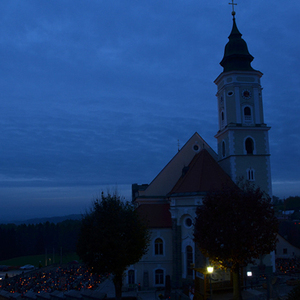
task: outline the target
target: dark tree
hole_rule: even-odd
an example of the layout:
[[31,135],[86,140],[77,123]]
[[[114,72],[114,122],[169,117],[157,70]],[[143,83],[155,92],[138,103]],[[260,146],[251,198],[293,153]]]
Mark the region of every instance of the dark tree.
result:
[[299,300],[300,298],[300,285],[298,285],[289,292],[287,300]]
[[122,281],[124,272],[128,266],[139,261],[146,252],[148,247],[150,235],[147,225],[139,217],[133,206],[127,202],[122,202],[119,196],[108,194],[106,197],[102,192],[101,199],[94,201],[90,212],[86,214],[83,218],[77,246],[77,253],[82,260],[94,272],[100,274],[105,274],[110,273],[114,275],[114,283],[115,287],[116,299],[121,299],[122,289]]
[[300,210],[300,197],[298,196],[292,196],[288,197],[288,198],[284,200],[284,207],[285,205],[284,209],[289,210],[298,210],[296,211]]
[[213,192],[208,194],[203,201],[203,205],[197,208],[195,225],[194,238],[201,252],[214,264],[218,265],[222,268],[231,270],[233,274],[234,294],[234,299],[241,299],[241,293],[239,273],[240,266],[245,266],[250,263],[254,263],[254,259],[259,259],[261,255],[268,254],[274,250],[276,245],[278,223],[273,210],[269,196],[262,192],[259,188],[255,189],[249,185],[245,185],[242,189],[237,188]]
[[81,222],[80,220],[66,220],[56,224],[48,222],[36,224],[23,224],[19,225],[11,224],[0,224],[0,240],[5,247],[0,247],[0,259],[5,260],[20,256],[35,255],[44,254],[46,249],[52,252],[58,253],[62,249],[64,253],[74,253],[76,250],[76,246],[78,238],[78,233],[80,228]]

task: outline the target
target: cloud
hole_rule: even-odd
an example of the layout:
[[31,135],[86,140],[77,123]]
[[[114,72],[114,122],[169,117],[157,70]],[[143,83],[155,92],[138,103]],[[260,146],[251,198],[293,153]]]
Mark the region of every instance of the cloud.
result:
[[[196,131],[216,150],[216,141],[214,136],[218,129],[216,87],[213,81],[222,71],[221,62],[232,24],[231,9],[227,2],[172,1],[168,0],[138,1],[84,1],[74,0],[42,2],[38,0],[22,1],[12,1],[0,3],[0,48],[2,77],[0,83],[1,166],[0,173],[3,178],[0,191],[6,187],[23,188],[28,185],[28,194],[36,188],[36,196],[44,188],[48,188],[50,197],[59,199],[64,187],[79,187],[116,184],[149,183],[177,152],[178,143],[182,146]],[[248,0],[236,6],[236,18],[238,27],[248,45],[250,53],[254,56],[253,67],[265,73],[262,78],[265,121],[270,127],[270,141],[272,172],[276,193],[289,193],[279,181],[299,181],[299,175],[295,167],[300,163],[298,130],[299,132],[299,58],[300,40],[296,38],[299,26],[299,4],[295,1],[287,3],[283,7],[277,3],[271,6],[266,3]],[[25,197],[20,196],[21,201],[36,205]],[[2,198],[9,202],[10,196],[7,192]],[[44,199],[45,206],[49,205],[49,199]],[[58,187],[57,193],[49,191]]]

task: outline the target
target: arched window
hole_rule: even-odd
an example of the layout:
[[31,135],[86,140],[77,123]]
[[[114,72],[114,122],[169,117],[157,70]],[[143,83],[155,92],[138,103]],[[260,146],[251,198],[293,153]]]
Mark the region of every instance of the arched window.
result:
[[247,106],[245,107],[244,108],[244,122],[247,123],[252,123],[252,115],[251,108]]
[[163,240],[161,238],[157,238],[156,240],[155,238],[155,255],[163,255]]
[[222,157],[225,157],[226,152],[225,143],[226,142],[222,141]]
[[192,270],[191,265],[193,262],[193,248],[191,246],[187,246],[186,249],[186,259],[187,275],[189,276],[193,276],[193,268]]
[[135,271],[133,270],[129,270],[128,273],[128,284],[134,284],[135,282]]
[[247,155],[252,155],[254,150],[254,143],[252,139],[251,138],[247,138],[245,142],[245,147]]
[[244,115],[247,116],[251,116],[251,111],[250,106],[249,108],[248,106],[244,108]]
[[155,284],[158,285],[163,285],[164,283],[164,271],[162,269],[159,269],[155,270]]

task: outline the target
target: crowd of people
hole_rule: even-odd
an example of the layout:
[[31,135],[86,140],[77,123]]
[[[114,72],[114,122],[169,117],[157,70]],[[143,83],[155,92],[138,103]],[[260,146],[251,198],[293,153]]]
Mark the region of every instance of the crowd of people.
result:
[[24,273],[20,275],[1,281],[1,289],[13,293],[19,293],[23,295],[29,291],[36,293],[46,292],[50,293],[56,290],[61,291],[91,289],[96,289],[97,287],[107,277],[93,274],[86,268],[80,265],[75,266],[59,267],[51,268],[47,270],[41,270],[33,272]]
[[300,258],[277,258],[276,261],[276,270],[279,274],[284,275],[292,275],[299,274],[300,276]]

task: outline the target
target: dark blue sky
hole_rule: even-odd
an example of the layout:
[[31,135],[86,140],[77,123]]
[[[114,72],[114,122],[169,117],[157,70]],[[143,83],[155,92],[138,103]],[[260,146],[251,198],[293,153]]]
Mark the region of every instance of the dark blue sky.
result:
[[[0,2],[0,61],[1,79],[0,83],[1,99],[0,195],[1,203],[0,220],[16,219],[82,213],[102,189],[118,187],[119,193],[130,198],[130,183],[149,183],[177,152],[179,142],[181,147],[196,131],[216,150],[216,141],[214,137],[218,129],[216,87],[213,82],[222,71],[220,64],[232,25],[231,8],[227,1],[169,0],[53,0],[49,1],[33,0],[11,0]],[[264,73],[262,79],[265,121],[270,127],[270,140],[273,193],[278,196],[300,195],[299,106],[300,78],[299,73],[300,67],[299,54],[300,2],[295,0],[283,3],[279,1],[273,2],[246,0],[236,6],[236,22],[254,58],[252,66]]]

